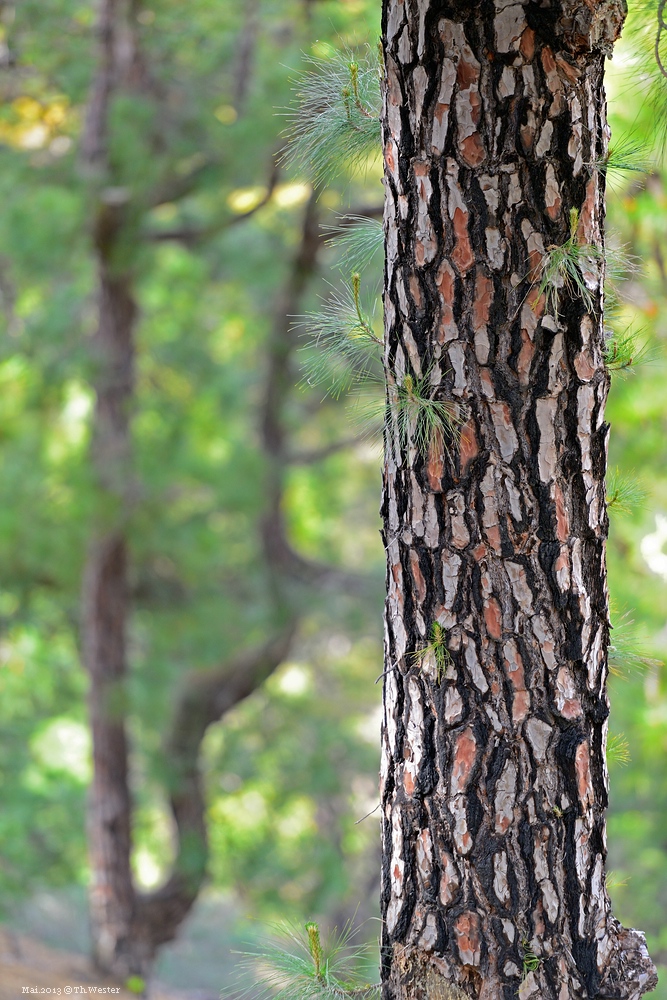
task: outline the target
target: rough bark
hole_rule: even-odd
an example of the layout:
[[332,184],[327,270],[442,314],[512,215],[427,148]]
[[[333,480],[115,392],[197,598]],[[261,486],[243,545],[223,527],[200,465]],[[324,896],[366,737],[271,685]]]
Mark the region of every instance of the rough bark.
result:
[[[611,914],[605,881],[608,602],[604,551],[608,526],[604,484],[608,427],[603,416],[609,381],[603,362],[603,264],[592,259],[584,276],[592,305],[567,287],[560,290],[558,315],[548,314],[537,281],[544,254],[567,241],[574,208],[579,242],[604,246],[604,176],[592,166],[608,148],[602,65],[623,25],[624,2],[446,3],[430,0],[384,0],[385,107],[386,359],[390,398],[406,374],[428,377],[431,395],[453,407],[462,423],[458,442],[434,438],[426,455],[401,438],[389,403],[383,508],[388,580],[382,772],[383,878],[382,979],[385,1000],[477,998],[481,1000],[617,998],[636,1000],[657,983],[642,933],[622,928]],[[430,648],[434,622],[442,627],[447,651]]]

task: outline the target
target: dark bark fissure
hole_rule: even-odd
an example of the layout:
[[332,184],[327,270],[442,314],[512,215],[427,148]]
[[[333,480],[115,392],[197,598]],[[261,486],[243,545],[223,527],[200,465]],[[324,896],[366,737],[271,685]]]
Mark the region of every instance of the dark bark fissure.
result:
[[[582,264],[589,305],[576,288],[560,288],[557,316],[537,292],[543,259],[569,239],[574,209],[578,245],[604,246],[604,177],[592,165],[607,150],[603,63],[623,23],[622,4],[444,4],[426,0],[385,0],[383,14],[386,77],[384,114],[386,265],[385,283],[386,363],[390,388],[406,375],[428,377],[433,397],[455,406],[462,426],[453,461],[435,438],[425,456],[397,433],[388,414],[383,512],[388,575],[382,779],[383,839],[383,987],[386,1000],[471,997],[476,1000],[617,998],[636,1000],[656,983],[641,934],[621,928],[611,914],[604,879],[605,847],[608,606],[605,559],[607,523],[604,483],[608,429],[603,416],[609,380],[603,364],[602,288],[605,265],[593,256]],[[447,669],[438,667],[431,640],[434,622],[445,631]]]

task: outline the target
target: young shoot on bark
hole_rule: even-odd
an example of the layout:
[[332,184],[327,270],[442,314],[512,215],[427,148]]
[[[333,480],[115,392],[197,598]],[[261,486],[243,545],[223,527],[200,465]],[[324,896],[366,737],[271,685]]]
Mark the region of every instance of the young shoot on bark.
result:
[[[436,398],[438,387],[431,384],[430,371],[421,377],[408,373],[397,382],[382,381],[386,394],[385,399],[376,394],[368,395],[357,401],[353,415],[363,425],[366,437],[373,437],[383,429],[386,447],[390,447],[393,439],[406,454],[411,449],[425,459],[431,449],[441,450],[452,460],[451,446],[458,441],[462,422],[454,403]],[[365,380],[370,383],[378,381],[370,377]]]
[[441,624],[433,621],[430,632],[430,641],[416,651],[413,655],[420,667],[425,666],[427,659],[432,657],[435,664],[437,684],[441,684],[448,667],[453,661],[446,644],[447,633]]
[[303,929],[290,925],[282,925],[276,928],[275,940],[262,950],[245,955],[245,967],[250,970],[254,981],[242,995],[247,1000],[336,1000],[378,1000],[379,986],[365,981],[358,968],[368,959],[368,946],[354,944],[355,932],[349,923],[340,934],[335,929],[327,941],[322,942],[318,923],[308,921]]
[[605,155],[593,160],[587,164],[590,170],[595,170],[606,175],[615,172],[624,172],[651,173],[655,168],[655,164],[647,153],[646,142],[630,134],[614,141],[609,147]]
[[461,421],[453,404],[434,398],[434,389],[430,381],[430,371],[420,377],[410,374],[405,374],[400,382],[387,386],[387,422],[388,428],[394,425],[397,429],[402,448],[406,450],[413,446],[422,457],[426,457],[431,448],[444,451],[452,459],[450,447],[458,437]]
[[567,241],[559,246],[553,245],[548,248],[541,262],[538,288],[539,296],[544,295],[546,311],[553,315],[558,315],[559,300],[562,292],[582,300],[587,311],[593,309],[593,299],[585,278],[585,271],[590,269],[593,263],[601,261],[604,255],[600,248],[579,242],[578,234],[579,212],[573,208],[570,213],[570,235]]
[[613,870],[607,872],[605,879],[605,884],[608,890],[627,886],[630,878],[619,878]]
[[655,359],[655,353],[647,342],[641,343],[641,331],[636,331],[629,328],[618,335],[610,331],[605,344],[604,357],[604,364],[608,372],[622,376],[634,373],[637,366],[647,363]]
[[522,942],[523,955],[522,956],[522,980],[525,980],[530,973],[538,970],[541,963],[541,958],[534,953],[528,941],[524,939]]
[[289,113],[290,125],[286,131],[287,145],[285,156],[287,162],[308,173],[316,184],[324,185],[345,171],[354,172],[364,169],[371,160],[377,159],[381,148],[379,66],[377,56],[369,49],[362,57],[356,58],[348,51],[335,53],[330,59],[309,58],[310,70],[299,77],[295,85],[295,108]]
[[632,673],[646,671],[659,666],[660,662],[647,655],[644,651],[633,620],[629,618],[627,611],[611,628],[610,644],[608,648],[608,657],[609,671],[612,675],[623,678]]
[[606,757],[608,765],[616,764],[619,766],[627,766],[631,759],[629,743],[626,737],[622,733],[610,737],[607,744]]
[[607,477],[606,490],[606,504],[608,512],[623,514],[631,514],[646,505],[647,491],[632,473],[627,476],[623,475],[618,468],[610,471]]
[[367,314],[361,302],[361,280],[358,272],[352,275],[350,284],[342,291],[334,290],[320,312],[306,314],[296,326],[304,327],[305,335],[310,338],[313,350],[307,349],[304,383],[308,385],[325,385],[328,393],[335,398],[350,390],[356,385],[377,377],[382,340],[375,333],[372,317]]

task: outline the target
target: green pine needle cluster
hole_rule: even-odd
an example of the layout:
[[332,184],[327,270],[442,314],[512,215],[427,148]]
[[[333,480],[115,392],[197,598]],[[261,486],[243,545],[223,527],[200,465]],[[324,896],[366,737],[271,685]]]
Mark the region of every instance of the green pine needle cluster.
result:
[[452,442],[457,439],[461,421],[453,404],[434,398],[434,388],[430,381],[430,373],[420,377],[409,374],[405,375],[399,383],[387,385],[387,430],[393,424],[397,431],[402,448],[407,449],[412,446],[425,458],[430,449],[443,450],[451,457],[449,449]]
[[353,943],[354,932],[348,924],[340,934],[334,931],[329,940],[323,943],[317,923],[308,922],[303,929],[290,925],[282,925],[276,929],[275,940],[265,949],[246,956],[246,967],[251,971],[254,981],[243,995],[246,1000],[379,1000],[379,985],[366,983],[358,971],[359,965],[368,958],[368,947]]
[[290,124],[286,132],[288,142],[286,160],[310,175],[316,185],[325,185],[346,170],[356,172],[364,168],[370,159],[378,156],[381,149],[380,111],[381,107],[378,57],[369,49],[364,58],[356,59],[349,51],[337,53],[329,59],[310,59],[310,70],[297,79],[295,89],[295,106],[290,115]]
[[580,243],[577,237],[579,214],[576,209],[572,209],[570,216],[570,236],[563,245],[549,247],[541,261],[538,292],[545,297],[546,311],[557,316],[560,296],[563,291],[571,297],[577,297],[582,300],[586,309],[590,311],[593,307],[592,295],[585,282],[584,271],[590,267],[592,263],[603,259],[603,254],[600,249],[591,245]]
[[404,452],[413,448],[425,459],[431,448],[444,451],[452,461],[451,444],[458,440],[461,421],[454,404],[435,398],[437,387],[432,385],[429,372],[424,376],[418,377],[408,373],[397,383],[387,384],[385,399],[376,394],[367,394],[358,400],[354,412],[357,421],[361,423],[367,436],[374,436],[380,429],[384,429],[385,443],[396,440]]
[[633,372],[637,366],[654,360],[655,356],[648,343],[641,343],[641,331],[636,331],[629,328],[619,334],[608,332],[604,352],[604,364],[609,372],[624,376]]
[[362,216],[349,216],[345,219],[346,224],[344,229],[337,229],[328,241],[331,246],[337,248],[341,253],[340,267],[348,273],[365,271],[368,267],[380,272],[378,265],[382,260],[384,252],[384,232],[382,223],[375,219]]
[[646,504],[647,492],[640,482],[635,479],[633,475],[625,476],[616,468],[608,473],[606,486],[607,488],[606,503],[608,511],[621,514],[631,514]]
[[611,144],[605,156],[597,159],[588,164],[589,168],[605,174],[612,172],[627,172],[650,173],[655,169],[655,164],[647,153],[646,142],[630,134],[622,137]]
[[376,335],[371,317],[364,310],[361,301],[361,281],[359,273],[353,273],[350,285],[339,291],[335,289],[320,312],[306,314],[297,325],[303,328],[314,350],[308,350],[304,364],[305,372],[304,383],[308,385],[324,385],[328,393],[335,398],[350,390],[356,385],[375,378],[378,365],[382,340]]
[[437,683],[440,684],[446,672],[447,668],[452,662],[451,655],[446,644],[446,631],[440,623],[433,622],[431,628],[429,641],[414,653],[414,657],[422,664],[427,655],[433,655],[436,667]]
[[608,648],[608,658],[609,670],[612,675],[625,678],[628,674],[653,668],[658,665],[658,661],[646,655],[633,620],[628,617],[628,611],[611,627],[610,644]]
[[629,764],[631,759],[630,750],[628,741],[622,733],[609,738],[607,745],[606,757],[608,766],[614,764],[620,766],[625,766]]
[[605,882],[606,888],[609,890],[626,886],[629,882],[629,878],[620,878],[612,869],[606,873]]

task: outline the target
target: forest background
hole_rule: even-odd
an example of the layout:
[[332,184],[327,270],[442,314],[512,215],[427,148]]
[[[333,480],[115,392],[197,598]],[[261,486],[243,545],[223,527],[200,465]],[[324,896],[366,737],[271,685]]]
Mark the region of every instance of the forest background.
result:
[[[190,0],[131,4],[132,25],[145,60],[135,88],[113,99],[108,136],[115,192],[129,192],[134,215],[126,250],[139,309],[132,417],[132,499],[129,519],[131,616],[127,707],[132,747],[131,780],[135,802],[133,862],[138,885],[156,886],[169,870],[173,849],[162,751],[182,678],[188,671],[212,672],[239,652],[265,642],[273,626],[275,587],[298,613],[298,630],[287,655],[263,686],[208,729],[201,752],[210,845],[208,882],[178,941],[160,954],[158,976],[174,986],[232,992],[237,951],[263,935],[271,921],[318,919],[325,927],[366,920],[364,934],[375,940],[379,874],[377,787],[384,559],[379,531],[380,443],[360,427],[353,403],[325,395],[303,377],[314,351],[294,317],[323,308],[349,279],[349,253],[335,239],[354,216],[378,218],[382,202],[380,157],[320,190],[303,170],[280,157],[295,78],[311,59],[325,62],[341,50],[376,44],[380,4],[366,0]],[[0,908],[2,921],[58,947],[87,950],[85,802],[92,766],[80,642],[82,575],[99,496],[91,454],[94,371],[95,284],[90,185],[78,155],[84,112],[96,66],[95,6],[75,1],[0,3],[0,789]],[[644,488],[646,499],[621,497],[612,505],[609,562],[615,645],[636,649],[634,668],[612,678],[610,852],[611,892],[619,919],[646,931],[652,955],[667,976],[667,559],[667,401],[665,382],[667,323],[667,194],[660,109],[652,102],[654,10],[634,9],[608,72],[612,146],[633,170],[608,172],[609,240],[628,256],[615,281],[612,342],[630,328],[645,347],[643,363],[615,372],[608,411],[611,424],[610,468]],[[380,259],[364,271],[364,295],[372,302],[380,285]],[[665,978],[655,997],[667,998]]]

